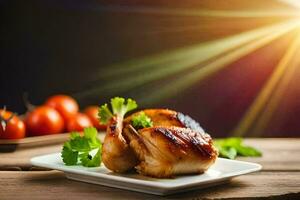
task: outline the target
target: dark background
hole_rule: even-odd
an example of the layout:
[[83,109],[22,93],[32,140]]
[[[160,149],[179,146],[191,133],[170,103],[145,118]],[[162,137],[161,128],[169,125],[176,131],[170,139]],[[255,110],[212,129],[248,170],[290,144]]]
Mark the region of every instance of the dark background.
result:
[[[264,1],[265,5],[259,1],[241,1],[242,5],[237,5],[239,1],[173,1],[107,1],[49,1],[41,1],[1,1],[1,32],[0,79],[1,83],[0,106],[6,105],[8,109],[22,113],[26,111],[22,98],[23,93],[28,92],[29,100],[34,104],[42,104],[49,95],[61,93],[72,95],[78,100],[82,108],[91,104],[98,105],[108,101],[114,95],[137,98],[136,92],[143,90],[143,85],[126,91],[112,93],[108,91],[104,91],[100,94],[82,96],[81,92],[98,85],[99,87],[110,82],[117,82],[118,78],[105,79],[97,78],[96,74],[100,72],[104,74],[112,65],[129,60],[207,41],[220,38],[269,24],[283,19],[235,19],[227,18],[220,23],[220,19],[212,17],[195,17],[167,15],[138,12],[138,8],[151,7],[158,8],[215,9],[216,5],[225,10],[252,8],[264,10],[265,7],[278,8],[277,4],[272,1]],[[290,37],[286,37],[277,40],[274,44],[267,45],[231,64],[230,67],[210,78],[204,83],[194,85],[183,91],[179,91],[176,95],[160,101],[141,105],[141,107],[166,107],[186,113],[197,119],[209,133],[215,136],[228,136],[253,100],[284,53]],[[300,114],[299,104],[287,111],[288,115],[280,125],[268,129],[262,136],[276,137],[299,136],[300,128],[298,121]],[[157,86],[152,90],[159,90],[159,82],[147,83]],[[266,66],[258,71],[259,77],[254,67]],[[183,29],[187,25],[195,27],[191,29]],[[260,66],[256,66],[256,60],[261,60]],[[272,55],[268,57],[268,52],[276,50]],[[133,78],[139,75],[132,73]],[[242,65],[243,71],[238,69]],[[171,78],[169,84],[173,84]]]

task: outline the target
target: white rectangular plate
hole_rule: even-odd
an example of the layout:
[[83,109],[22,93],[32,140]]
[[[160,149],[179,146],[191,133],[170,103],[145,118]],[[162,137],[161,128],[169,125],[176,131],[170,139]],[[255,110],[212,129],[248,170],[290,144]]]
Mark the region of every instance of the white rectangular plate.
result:
[[112,187],[124,189],[146,193],[160,195],[166,195],[190,190],[203,188],[218,184],[227,181],[236,176],[260,170],[261,169],[261,165],[253,163],[218,158],[215,164],[208,169],[205,173],[197,175],[191,175],[179,176],[169,179],[160,179],[143,176],[133,172],[129,174],[122,174],[114,173],[110,171],[102,165],[100,167],[90,168],[79,166],[65,166],[62,161],[59,153],[58,153],[35,157],[31,159],[31,163],[36,166],[59,170],[65,172],[67,178],[79,181],[102,185]]

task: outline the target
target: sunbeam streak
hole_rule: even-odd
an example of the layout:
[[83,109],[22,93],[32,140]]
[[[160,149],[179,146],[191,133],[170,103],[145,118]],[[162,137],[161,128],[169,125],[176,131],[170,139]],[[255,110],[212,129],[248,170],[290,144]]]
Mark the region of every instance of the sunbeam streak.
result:
[[140,98],[143,103],[147,105],[160,100],[171,96],[182,91],[195,83],[199,82],[224,68],[229,64],[235,61],[253,51],[267,44],[298,26],[299,26],[299,22],[295,23],[295,21],[291,21],[285,24],[285,26],[270,34],[260,39],[254,41],[224,56],[219,58],[212,62],[194,71],[192,71],[187,75],[184,76],[180,79],[173,81],[172,85],[168,85],[164,87],[161,87],[154,92],[150,94],[143,93]]
[[[282,99],[282,98],[286,97],[285,94],[287,88],[288,88],[289,84],[296,73],[297,69],[298,68],[300,64],[299,59],[295,56],[300,54],[299,48],[294,55],[293,59],[289,64],[287,71],[283,76],[273,95],[272,95],[263,112],[257,119],[252,131],[251,132],[251,136],[261,136],[266,131],[266,127],[271,124],[269,124],[276,111],[279,106]],[[299,47],[300,47],[299,39],[298,41],[298,42]]]
[[[251,127],[255,127],[254,128],[251,134],[253,136],[257,136],[263,129],[265,127],[277,106],[290,79],[296,67],[295,63],[293,63],[293,60],[297,54],[300,44],[300,36],[298,36],[292,43],[288,50],[283,57],[263,88],[247,111],[233,132],[234,136],[241,136],[247,133]],[[255,121],[258,124],[254,124]]]
[[290,5],[295,7],[300,8],[300,1],[298,0],[280,0],[278,1],[283,2]]
[[123,75],[126,73],[131,73],[139,71],[144,71],[146,68],[161,67],[161,65],[169,62],[173,60],[176,61],[181,59],[185,59],[188,56],[194,57],[195,55],[199,57],[200,61],[206,59],[206,57],[213,57],[218,54],[234,47],[245,43],[250,41],[254,39],[278,30],[284,27],[288,23],[294,23],[296,20],[290,20],[279,23],[259,28],[217,40],[207,42],[191,46],[178,49],[171,51],[164,52],[154,55],[139,59],[136,59],[110,66],[105,71],[101,71],[96,75],[98,79],[105,78],[115,77],[117,75]]
[[[249,31],[229,37],[192,46],[176,50],[171,52],[149,57],[126,63],[124,63],[114,67],[106,72],[103,72],[107,79],[113,78],[118,80],[116,81],[110,81],[106,84],[99,86],[97,85],[93,88],[88,89],[77,94],[78,97],[84,97],[92,95],[106,93],[104,94],[111,95],[129,90],[150,82],[164,78],[188,69],[221,55],[227,53],[248,43],[277,32],[287,31],[295,25],[295,20],[289,20],[285,22]],[[101,83],[104,77],[100,77]],[[135,77],[131,77],[133,73]],[[238,60],[238,57],[234,58]]]
[[[240,11],[224,10],[219,10],[197,9],[187,9],[172,7],[174,8],[164,8],[152,6],[142,6],[110,5],[103,5],[105,6],[93,5],[88,6],[83,4],[80,8],[84,7],[86,9],[98,11],[109,12],[117,12],[134,13],[143,14],[176,16],[199,17],[214,17],[227,18],[225,17],[232,18],[240,18],[275,17],[291,17],[300,16],[298,12],[291,10],[279,10],[275,11],[269,10],[260,11],[254,10],[244,10]],[[287,1],[293,1],[291,0],[284,0]]]

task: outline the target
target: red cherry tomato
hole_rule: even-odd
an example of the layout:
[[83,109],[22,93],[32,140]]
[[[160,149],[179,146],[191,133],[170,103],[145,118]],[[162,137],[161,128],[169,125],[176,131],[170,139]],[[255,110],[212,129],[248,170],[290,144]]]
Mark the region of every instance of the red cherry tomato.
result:
[[42,135],[53,134],[62,133],[64,129],[64,121],[62,117],[55,109],[48,106],[39,106],[34,109],[34,110],[27,114],[25,121],[26,127],[27,127],[29,136],[38,136]]
[[65,95],[55,95],[50,97],[46,100],[45,105],[49,106],[57,110],[61,115],[65,121],[66,121],[76,115],[79,109],[78,102],[77,104],[76,100],[69,96]]
[[25,137],[25,125],[23,121],[19,119],[20,118],[16,116],[10,117],[14,114],[13,113],[5,110],[0,110],[1,122],[6,123],[5,124],[3,128],[2,123],[0,125],[0,139],[20,139]]
[[67,131],[71,132],[74,131],[83,131],[84,128],[88,127],[92,127],[92,123],[88,117],[84,114],[80,113],[77,113],[75,116],[69,119],[68,118],[67,125]]
[[84,113],[88,116],[92,123],[94,127],[98,129],[99,130],[106,130],[106,125],[102,124],[101,125],[98,117],[98,111],[99,107],[97,106],[91,106],[87,107],[84,111]]

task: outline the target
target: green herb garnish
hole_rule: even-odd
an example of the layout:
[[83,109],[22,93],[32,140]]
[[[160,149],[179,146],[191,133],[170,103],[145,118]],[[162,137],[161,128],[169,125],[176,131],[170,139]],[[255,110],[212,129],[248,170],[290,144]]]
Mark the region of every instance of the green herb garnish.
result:
[[101,162],[101,154],[102,146],[100,141],[97,137],[98,131],[97,133],[97,129],[93,128],[94,127],[84,128],[84,135],[80,137],[80,134],[76,132],[71,133],[70,138],[70,140],[64,143],[61,155],[63,162],[67,165],[75,165],[80,164],[86,167],[96,167],[100,166]]
[[100,121],[102,124],[106,124],[110,118],[114,115],[116,115],[122,118],[124,117],[126,113],[133,110],[137,108],[137,103],[133,100],[129,98],[126,100],[123,98],[120,97],[116,97],[111,99],[111,103],[112,113],[107,104],[100,106],[98,114]]
[[220,139],[216,139],[214,140],[214,144],[219,151],[219,156],[222,157],[232,159],[236,158],[236,156],[243,156],[247,157],[247,156],[251,157],[255,157],[262,156],[262,153],[258,150],[254,148],[249,146],[245,146],[243,143],[242,138],[231,137],[231,138]]
[[140,112],[139,114],[135,115],[132,117],[132,121],[131,121],[133,126],[137,129],[145,128],[150,127],[154,126],[153,125],[153,121],[152,123],[151,117],[150,119],[144,112]]

